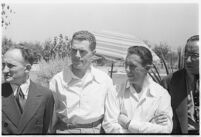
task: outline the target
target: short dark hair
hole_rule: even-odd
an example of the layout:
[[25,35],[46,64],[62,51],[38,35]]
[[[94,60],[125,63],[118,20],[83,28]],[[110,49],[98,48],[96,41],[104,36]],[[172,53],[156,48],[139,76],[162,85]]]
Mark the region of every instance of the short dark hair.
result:
[[152,54],[149,49],[146,48],[142,46],[131,46],[133,47],[129,47],[128,50],[128,55],[136,54],[137,55],[142,59],[142,66],[151,65],[152,65],[153,59]]
[[195,36],[191,36],[187,41],[184,49],[184,53],[186,53],[186,50],[188,42],[200,41],[199,40],[199,35],[193,35]]
[[199,41],[199,35],[193,35],[195,36],[191,36],[187,41],[187,43],[191,41],[191,42],[194,41]]
[[91,33],[87,31],[83,30],[81,31],[79,31],[74,33],[72,38],[71,43],[72,45],[73,40],[80,40],[78,41],[88,40],[90,43],[90,48],[92,52],[96,47],[96,40],[95,36]]
[[33,51],[27,47],[25,46],[27,45],[22,44],[18,44],[14,46],[10,49],[19,49],[21,52],[22,56],[26,62],[27,62],[32,65],[33,65],[33,64],[35,60]]

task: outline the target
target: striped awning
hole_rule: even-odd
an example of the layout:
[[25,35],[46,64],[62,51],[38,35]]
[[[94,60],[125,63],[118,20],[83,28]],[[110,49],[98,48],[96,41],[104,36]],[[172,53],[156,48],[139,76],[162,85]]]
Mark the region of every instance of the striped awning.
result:
[[153,61],[155,62],[159,62],[160,60],[158,56],[142,41],[133,36],[129,35],[121,34],[107,31],[103,31],[101,32],[94,32],[94,34],[96,38],[97,45],[96,46],[96,53],[97,55],[105,57],[106,59],[110,59],[110,57],[113,61],[114,59],[118,61],[120,60],[124,60],[127,54],[127,49],[131,46],[143,46],[147,48],[151,51],[153,57]]

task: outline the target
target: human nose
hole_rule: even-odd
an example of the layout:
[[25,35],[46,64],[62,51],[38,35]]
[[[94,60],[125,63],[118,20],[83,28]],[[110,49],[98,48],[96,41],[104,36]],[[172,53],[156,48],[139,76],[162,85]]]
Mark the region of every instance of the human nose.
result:
[[80,52],[81,51],[77,50],[76,54],[77,55],[75,56],[80,58],[81,57]]
[[8,73],[9,71],[9,69],[7,65],[6,65],[4,66],[3,67],[3,73]]
[[128,66],[125,67],[126,72],[130,72],[130,70]]
[[186,60],[186,62],[191,62],[192,60],[191,56],[188,56]]

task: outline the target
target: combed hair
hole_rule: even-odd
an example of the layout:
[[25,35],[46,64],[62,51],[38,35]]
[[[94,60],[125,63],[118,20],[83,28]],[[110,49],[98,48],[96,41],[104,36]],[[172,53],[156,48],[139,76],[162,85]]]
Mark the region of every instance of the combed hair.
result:
[[11,48],[14,49],[19,49],[20,50],[23,57],[25,61],[32,65],[33,65],[35,59],[34,56],[33,51],[27,47],[25,46],[27,45],[21,44],[17,44],[19,45],[15,45],[15,46]]
[[195,41],[199,41],[199,35],[195,35],[193,36],[192,36],[186,41],[189,42],[192,41],[190,42]]
[[79,31],[74,33],[72,38],[71,43],[72,45],[73,40],[83,41],[84,40],[88,40],[90,43],[90,47],[91,51],[95,50],[96,46],[96,40],[95,36],[91,33],[87,31],[83,30],[81,31]]
[[153,59],[152,54],[149,49],[146,48],[142,46],[131,46],[133,47],[129,47],[128,50],[128,55],[136,54],[137,55],[142,59],[142,65],[144,66],[148,65],[152,65]]

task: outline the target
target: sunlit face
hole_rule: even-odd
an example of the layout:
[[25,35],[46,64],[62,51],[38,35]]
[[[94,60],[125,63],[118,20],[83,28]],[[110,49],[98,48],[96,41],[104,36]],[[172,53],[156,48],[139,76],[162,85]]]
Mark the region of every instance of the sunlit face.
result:
[[188,72],[192,74],[199,74],[199,44],[198,46],[199,42],[197,41],[189,41],[186,46],[185,51],[184,57],[185,61],[185,67]]
[[73,40],[72,45],[71,53],[71,57],[73,68],[79,69],[80,70],[87,69],[89,66],[92,60],[91,60],[94,53],[94,51],[91,51],[90,46],[90,42],[87,40],[80,41],[78,40]]
[[142,59],[140,58],[141,57],[135,54],[130,54],[132,55],[127,55],[125,63],[125,67],[128,79],[131,84],[143,85],[142,84],[147,74],[147,70],[142,66]]
[[25,82],[27,74],[26,64],[23,58],[19,49],[15,49],[7,51],[3,57],[2,62],[2,71],[4,78],[5,82],[8,82],[12,84],[17,84],[17,85]]

